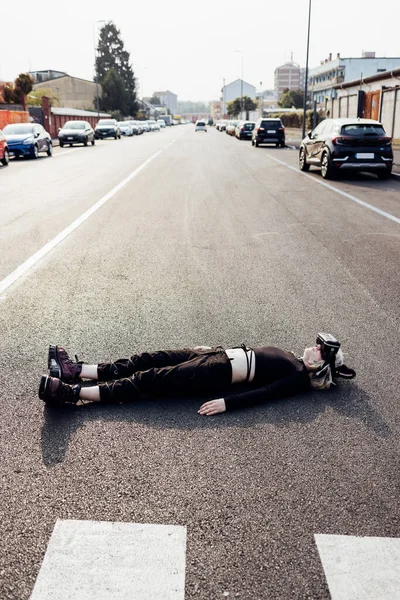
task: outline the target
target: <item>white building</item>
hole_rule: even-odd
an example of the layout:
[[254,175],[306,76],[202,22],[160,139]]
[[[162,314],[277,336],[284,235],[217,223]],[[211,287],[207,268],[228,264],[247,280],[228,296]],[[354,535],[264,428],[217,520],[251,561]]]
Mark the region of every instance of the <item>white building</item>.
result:
[[231,102],[237,98],[247,96],[255,100],[256,98],[256,87],[248,83],[241,79],[238,79],[224,86],[221,90],[222,111],[223,115],[226,115],[227,110],[226,108],[227,102]]
[[395,69],[400,67],[400,57],[375,57],[375,52],[363,52],[362,57],[358,58],[342,58],[338,52],[336,58],[332,60],[332,54],[317,67],[310,70],[309,75],[309,90],[312,103],[315,101],[321,106],[331,99],[337,97],[337,93],[335,87],[340,84],[356,80],[361,80],[374,75]]
[[166,91],[157,91],[153,93],[153,97],[159,98],[162,106],[169,110],[171,115],[177,114],[177,95],[168,90]]
[[275,92],[278,98],[280,98],[285,89],[293,90],[304,89],[305,73],[305,69],[302,69],[299,64],[293,62],[288,62],[276,68],[274,73],[275,81]]

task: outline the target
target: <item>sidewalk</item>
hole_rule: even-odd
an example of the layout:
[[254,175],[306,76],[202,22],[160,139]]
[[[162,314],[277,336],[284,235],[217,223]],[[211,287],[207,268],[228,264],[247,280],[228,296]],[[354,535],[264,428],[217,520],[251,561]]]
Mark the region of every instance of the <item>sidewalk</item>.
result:
[[[302,133],[301,129],[285,128],[286,140],[286,145],[293,148],[298,149],[300,145],[302,137]],[[394,162],[393,164],[392,175],[400,179],[400,144],[397,139],[393,146]]]

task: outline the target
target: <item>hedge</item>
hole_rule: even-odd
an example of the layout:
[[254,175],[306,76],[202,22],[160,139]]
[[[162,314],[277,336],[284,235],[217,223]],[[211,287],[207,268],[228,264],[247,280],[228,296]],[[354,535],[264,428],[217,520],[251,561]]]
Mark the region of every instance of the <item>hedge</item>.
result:
[[[266,118],[280,118],[282,122],[285,127],[294,128],[302,128],[303,122],[303,112],[286,112],[282,113],[277,111],[277,112],[272,114],[268,114]],[[313,110],[306,110],[306,128],[307,130],[312,128],[313,120]],[[318,112],[316,114],[316,124],[317,124],[324,119],[324,116]]]

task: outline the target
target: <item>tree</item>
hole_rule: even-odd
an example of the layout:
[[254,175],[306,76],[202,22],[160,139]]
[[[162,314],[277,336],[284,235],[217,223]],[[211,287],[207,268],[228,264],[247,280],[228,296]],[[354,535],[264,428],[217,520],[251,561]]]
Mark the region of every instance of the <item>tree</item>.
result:
[[107,98],[112,97],[114,103],[119,97],[120,106],[108,106],[104,99],[102,99],[102,106],[104,110],[120,110],[122,114],[127,115],[134,116],[137,110],[136,95],[136,82],[130,59],[130,55],[124,48],[124,44],[120,36],[120,32],[111,20],[101,28],[97,49],[97,53],[95,65],[95,80],[102,84],[104,97],[104,84],[108,74],[112,69],[118,76],[120,81],[122,81],[123,93],[120,93],[120,85],[118,81],[118,88],[114,94],[110,90],[110,81],[115,80],[115,75],[110,76],[112,78],[107,80]]
[[149,102],[154,106],[161,106],[161,102],[160,98],[156,96],[152,96]]
[[115,69],[111,68],[107,73],[102,83],[103,92],[101,99],[101,106],[102,110],[111,111],[119,111],[123,114],[128,114],[126,111],[126,92],[123,80],[122,79]]
[[282,94],[280,99],[278,105],[283,108],[303,108],[304,93],[302,89],[293,90],[285,89]]
[[23,110],[26,110],[26,96],[32,91],[33,87],[33,80],[29,74],[25,73],[21,73],[16,79],[14,83],[15,87],[14,88],[14,92],[15,102],[19,102],[23,105]]
[[247,96],[243,96],[243,98],[238,97],[232,101],[227,103],[227,112],[229,116],[239,116],[242,111],[246,111],[246,120],[248,120],[250,111],[256,110],[258,104],[254,100]]
[[51,88],[38,88],[40,89],[32,90],[27,96],[27,102],[28,106],[42,106],[42,99],[44,95],[49,98],[52,105],[59,104],[59,99]]

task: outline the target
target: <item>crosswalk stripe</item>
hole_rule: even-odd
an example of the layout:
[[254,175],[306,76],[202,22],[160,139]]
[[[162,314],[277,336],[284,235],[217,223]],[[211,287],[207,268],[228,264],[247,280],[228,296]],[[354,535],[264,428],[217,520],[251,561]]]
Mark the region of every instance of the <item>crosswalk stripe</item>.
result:
[[185,526],[72,520],[57,520],[37,579],[30,600],[146,600],[184,600],[186,540],[186,530]]
[[332,600],[400,600],[400,538],[374,537],[361,537],[341,535],[315,534],[315,539],[323,566]]

